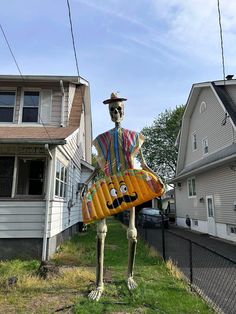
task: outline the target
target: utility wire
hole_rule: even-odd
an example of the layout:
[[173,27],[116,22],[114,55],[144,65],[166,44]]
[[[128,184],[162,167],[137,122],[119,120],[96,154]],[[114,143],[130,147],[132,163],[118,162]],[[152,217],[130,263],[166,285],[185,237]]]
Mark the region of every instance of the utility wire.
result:
[[217,0],[218,15],[219,21],[218,19],[219,23],[220,37],[221,44],[221,48],[222,64],[223,75],[224,85],[225,83],[225,68],[224,53],[223,36],[222,26],[221,19],[220,2],[220,0]]
[[22,78],[23,78],[23,76],[21,72],[20,68],[14,55],[8,40],[6,35],[1,24],[0,25],[1,30],[6,42],[10,52],[14,60],[16,66]]
[[73,28],[72,20],[71,11],[69,0],[67,0],[68,12],[69,16],[70,28],[72,40],[74,54],[76,66],[78,78],[78,80],[80,76],[79,72],[79,68],[77,55],[76,50],[74,37]]
[[[71,11],[71,9],[70,5],[69,0],[67,0],[68,14],[69,15],[70,29],[72,41],[74,54],[76,66],[78,78],[78,83],[80,80],[80,74],[78,61],[76,49],[74,36],[73,27]],[[80,88],[79,88],[81,96],[82,102],[82,110],[85,111],[85,106],[84,97],[82,93],[82,89]]]
[[[14,61],[18,70],[23,81],[24,83],[25,81],[25,80],[24,76],[23,76],[18,63],[14,54],[12,50],[9,42],[3,28],[1,24],[0,23],[0,28],[1,30],[8,47]],[[38,109],[38,115],[41,122],[46,132],[49,139],[50,139],[51,143],[53,143],[52,139],[42,119],[41,118],[40,112]],[[31,95],[31,99],[34,104],[35,104],[34,101],[33,97]]]

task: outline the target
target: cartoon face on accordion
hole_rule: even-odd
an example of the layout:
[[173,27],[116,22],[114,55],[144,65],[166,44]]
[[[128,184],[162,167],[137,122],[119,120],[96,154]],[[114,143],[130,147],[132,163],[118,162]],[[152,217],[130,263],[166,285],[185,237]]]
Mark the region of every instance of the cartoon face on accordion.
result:
[[118,213],[141,204],[156,197],[160,197],[164,192],[164,185],[160,179],[147,171],[139,169],[129,169],[122,172],[118,172],[116,175],[106,176],[93,184],[86,194],[83,200],[82,209],[83,219],[84,223],[87,223],[104,218]]

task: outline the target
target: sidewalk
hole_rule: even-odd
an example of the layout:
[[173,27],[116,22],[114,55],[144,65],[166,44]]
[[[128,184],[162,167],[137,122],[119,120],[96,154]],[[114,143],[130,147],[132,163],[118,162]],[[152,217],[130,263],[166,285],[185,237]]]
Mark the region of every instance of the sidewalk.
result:
[[221,254],[230,259],[231,259],[236,262],[236,243],[235,243],[225,240],[211,236],[207,234],[201,233],[187,229],[175,226],[170,226],[170,231],[175,233],[176,234],[193,241],[210,249],[217,252],[217,253]]

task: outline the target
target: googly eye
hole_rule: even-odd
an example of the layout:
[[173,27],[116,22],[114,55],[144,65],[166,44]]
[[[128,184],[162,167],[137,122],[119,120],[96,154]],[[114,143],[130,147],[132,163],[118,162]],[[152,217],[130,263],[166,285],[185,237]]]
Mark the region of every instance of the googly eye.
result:
[[115,188],[113,188],[110,190],[110,194],[112,197],[116,197],[117,196],[117,192]]
[[128,189],[126,185],[125,186],[124,184],[120,186],[120,191],[123,193],[127,193]]

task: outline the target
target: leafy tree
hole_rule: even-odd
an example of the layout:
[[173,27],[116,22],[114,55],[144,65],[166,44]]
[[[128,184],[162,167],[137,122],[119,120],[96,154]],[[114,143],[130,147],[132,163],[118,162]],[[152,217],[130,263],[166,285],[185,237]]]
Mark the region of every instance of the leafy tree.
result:
[[151,126],[143,128],[142,132],[145,137],[145,141],[142,147],[143,149],[143,154],[148,165],[151,168],[160,175],[163,180],[171,179],[174,176],[177,162],[177,157],[178,149],[175,145],[176,138],[180,129],[181,123],[182,118],[185,106],[181,105],[173,109],[166,110],[158,115]]

